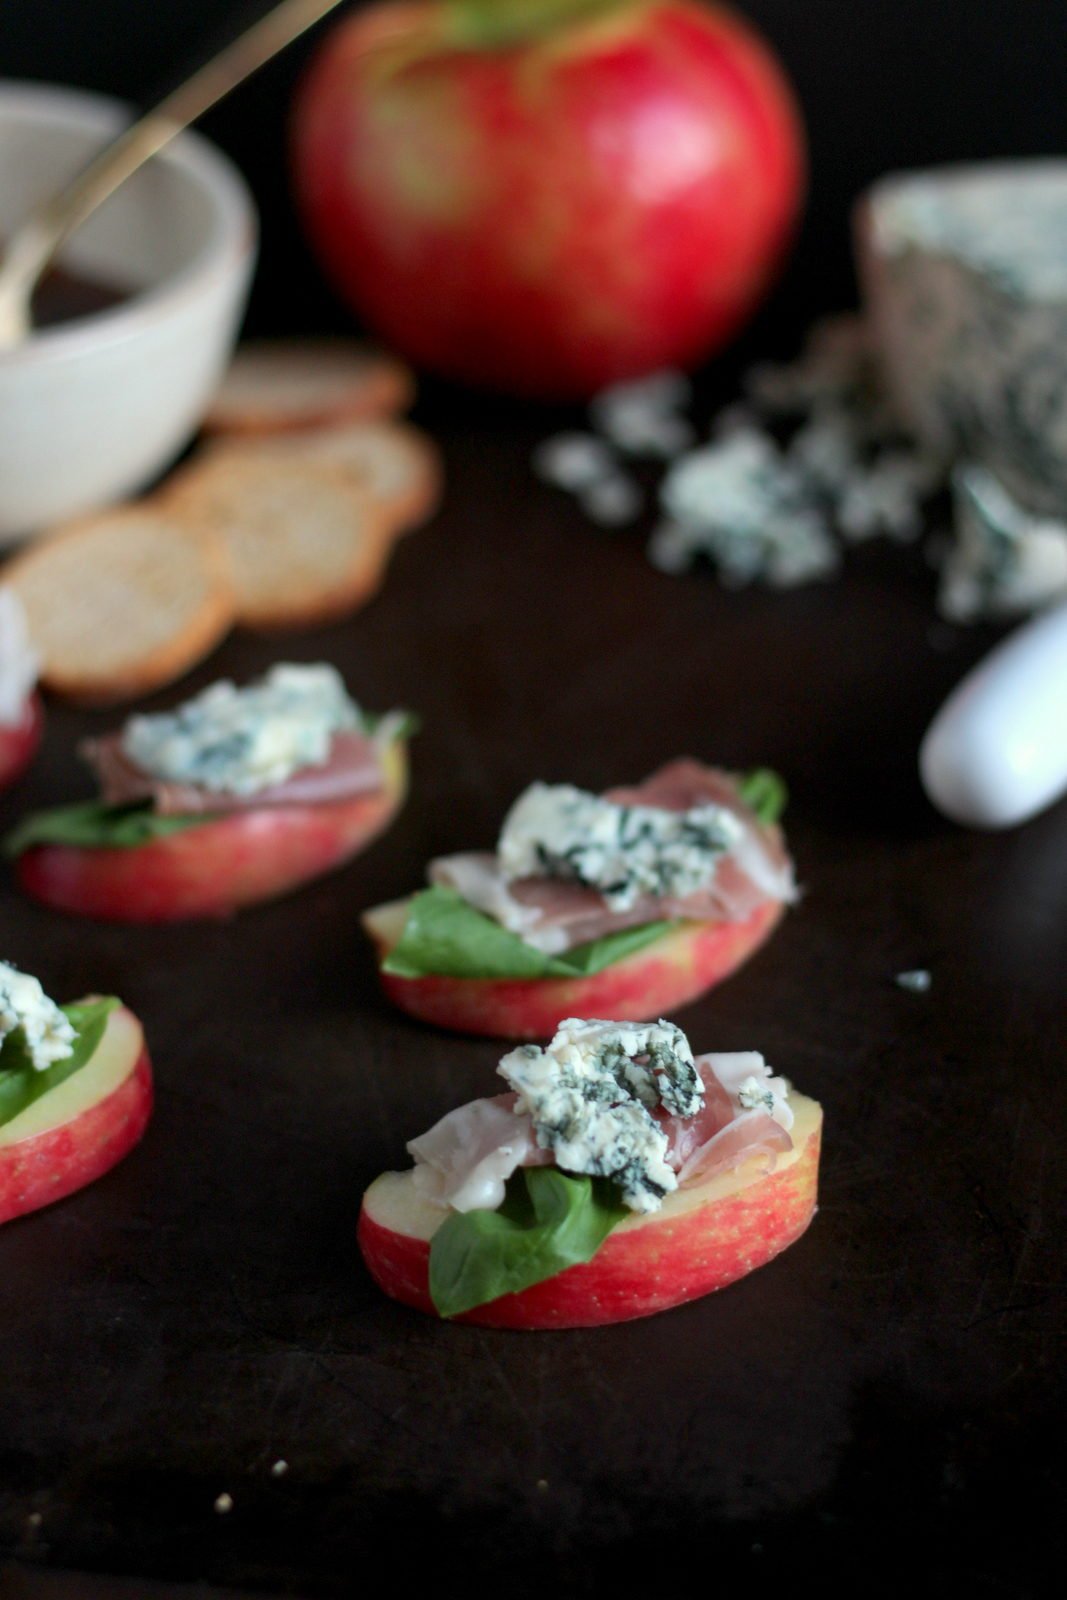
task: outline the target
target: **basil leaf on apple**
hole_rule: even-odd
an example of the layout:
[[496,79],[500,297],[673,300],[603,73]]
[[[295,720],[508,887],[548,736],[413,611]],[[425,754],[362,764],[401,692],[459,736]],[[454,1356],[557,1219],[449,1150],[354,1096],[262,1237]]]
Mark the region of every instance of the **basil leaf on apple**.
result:
[[362,711],[361,716],[363,732],[371,737],[386,723],[390,723],[388,731],[390,742],[408,739],[419,733],[421,726],[421,719],[419,715],[406,709],[393,712],[381,713]]
[[430,1241],[429,1286],[433,1304],[442,1317],[452,1317],[555,1276],[567,1268],[591,1259],[613,1228],[629,1214],[611,1180],[568,1175],[553,1167],[523,1168],[508,1181],[504,1201],[497,1211],[452,1212]]
[[444,976],[462,978],[519,979],[588,976],[654,942],[677,924],[664,920],[618,931],[554,957],[539,951],[469,904],[454,890],[436,885],[413,896],[401,937],[382,963],[383,970],[402,977]]
[[769,768],[758,768],[738,776],[735,781],[738,795],[747,807],[767,826],[778,822],[785,809],[788,798],[788,790],[781,776]]
[[22,1027],[15,1029],[5,1037],[0,1045],[0,1125],[6,1124],[50,1090],[57,1087],[89,1062],[102,1040],[109,1016],[121,1003],[116,997],[100,997],[60,1007],[75,1031],[71,1054],[42,1071],[33,1066]]
[[153,811],[151,800],[109,806],[94,800],[29,814],[7,835],[3,845],[4,855],[13,859],[33,846],[50,844],[85,847],[134,848],[151,840],[165,837],[214,820],[210,815],[162,816]]

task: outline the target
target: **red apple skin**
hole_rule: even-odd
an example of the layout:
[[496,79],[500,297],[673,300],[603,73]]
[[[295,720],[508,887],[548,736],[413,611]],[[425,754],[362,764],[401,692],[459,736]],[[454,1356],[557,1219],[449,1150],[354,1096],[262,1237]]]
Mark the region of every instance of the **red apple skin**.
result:
[[30,764],[39,746],[43,730],[43,710],[39,696],[35,692],[28,700],[18,723],[7,726],[0,725],[0,790],[5,789],[17,781]]
[[153,1105],[153,1082],[150,1058],[142,1043],[130,1074],[107,1096],[70,1121],[9,1146],[0,1146],[0,1224],[48,1205],[92,1183],[118,1163],[140,1141],[150,1118]]
[[[690,1301],[724,1287],[762,1266],[802,1235],[815,1213],[821,1140],[821,1111],[817,1111],[796,1160],[742,1187],[675,1217],[654,1215],[638,1227],[612,1232],[592,1259],[519,1293],[504,1296],[452,1320],[484,1326],[521,1329],[590,1327],[640,1318]],[[363,1201],[357,1236],[367,1268],[386,1294],[420,1311],[437,1316],[428,1291],[430,1241],[393,1230],[375,1218],[373,1186]],[[699,1185],[687,1193],[696,1199]]]
[[55,909],[107,921],[150,923],[225,917],[242,907],[278,897],[334,869],[359,852],[389,825],[402,803],[406,789],[406,763],[399,749],[382,790],[346,802],[324,805],[267,808],[233,815],[129,849],[43,845],[26,850],[16,861],[17,880],[25,893]]
[[[410,979],[379,970],[384,994],[402,1010],[418,1019],[455,1032],[519,1040],[550,1038],[562,1017],[582,1016],[621,1021],[646,1021],[676,1012],[731,974],[768,938],[781,918],[783,905],[768,900],[743,921],[688,923],[642,950],[589,977],[512,980],[429,976]],[[380,961],[389,948],[377,941]]]
[[558,399],[583,398],[610,383],[664,367],[693,365],[724,344],[761,300],[793,231],[805,185],[804,133],[792,91],[773,55],[752,27],[727,9],[686,0],[629,4],[505,48],[457,48],[446,36],[446,7],[435,0],[393,0],[339,22],[314,60],[294,106],[293,133],[294,186],[312,242],[337,289],[372,328],[415,362],[451,377],[512,393]]

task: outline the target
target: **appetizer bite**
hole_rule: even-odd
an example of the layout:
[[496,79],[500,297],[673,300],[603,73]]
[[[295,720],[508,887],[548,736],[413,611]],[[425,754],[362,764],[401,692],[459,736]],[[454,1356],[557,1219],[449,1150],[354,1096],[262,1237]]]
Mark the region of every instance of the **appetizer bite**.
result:
[[244,689],[222,680],[169,713],[132,716],[118,733],[84,743],[82,754],[99,778],[100,799],[30,815],[11,834],[5,844],[25,892],[57,909],[109,920],[155,922],[226,915],[243,906],[278,896],[336,867],[360,851],[393,820],[406,791],[406,738],[412,722],[403,712],[376,717],[360,709],[331,665],[281,665]]
[[498,1069],[512,1092],[461,1106],[408,1145],[415,1168],[378,1177],[363,1197],[358,1238],[367,1267],[385,1293],[424,1312],[485,1325],[530,1328],[591,1326],[644,1316],[713,1292],[766,1263],[803,1233],[815,1211],[822,1116],[818,1103],[797,1094],[754,1052],[694,1056],[683,1031],[666,1021],[640,1026],[568,1018],[545,1048],[523,1045],[503,1057]]
[[547,1038],[561,1015],[577,1011],[622,1020],[646,1020],[693,1000],[733,971],[767,938],[797,890],[776,822],[785,802],[784,785],[766,769],[738,777],[682,758],[660,769],[637,787],[612,789],[600,797],[567,785],[534,784],[519,797],[505,819],[496,852],[471,852],[439,859],[429,866],[429,889],[365,913],[364,925],[375,944],[384,991],[403,1011],[456,1031],[510,1038]]
[[0,961],[0,1223],[47,1205],[94,1181],[123,1158],[142,1136],[152,1109],[152,1074],[140,1022],[114,998],[91,997],[59,1007],[46,995],[37,979]]
[[32,760],[40,741],[43,724],[43,713],[36,689],[39,661],[30,641],[25,614],[16,594],[9,587],[0,587],[0,790],[16,781]]

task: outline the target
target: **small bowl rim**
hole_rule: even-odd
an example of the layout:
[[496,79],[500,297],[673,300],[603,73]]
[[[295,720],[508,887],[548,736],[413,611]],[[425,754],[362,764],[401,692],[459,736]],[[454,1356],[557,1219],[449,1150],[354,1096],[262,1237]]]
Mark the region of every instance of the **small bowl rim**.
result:
[[[139,291],[119,303],[54,326],[37,330],[13,349],[0,350],[0,372],[33,362],[60,361],[136,337],[148,325],[176,310],[219,279],[243,270],[258,247],[259,227],[255,204],[246,180],[230,157],[201,133],[186,128],[155,159],[176,164],[208,197],[213,213],[209,236],[191,261],[158,284]],[[21,103],[33,111],[53,112],[55,123],[84,133],[98,131],[104,141],[139,112],[123,100],[75,87],[0,77],[0,108]]]

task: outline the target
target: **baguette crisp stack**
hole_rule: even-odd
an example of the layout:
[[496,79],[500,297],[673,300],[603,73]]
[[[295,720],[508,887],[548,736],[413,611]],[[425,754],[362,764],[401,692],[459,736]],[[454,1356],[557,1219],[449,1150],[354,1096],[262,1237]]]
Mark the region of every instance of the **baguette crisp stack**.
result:
[[226,550],[238,621],[253,628],[273,629],[320,625],[348,613],[369,598],[381,583],[392,545],[391,530],[380,508],[343,470],[328,463],[221,452],[179,475],[165,493],[166,508],[192,535],[218,538]]
[[355,419],[378,419],[394,416],[411,404],[415,382],[409,369],[397,360],[350,339],[250,342],[241,346],[214,399],[203,426],[210,432],[264,434]]
[[233,624],[234,603],[224,550],[209,533],[185,529],[155,501],[81,518],[24,551],[4,568],[3,581],[15,590],[25,609],[33,642],[42,657],[42,680],[50,689],[89,704],[102,704],[146,694],[188,671],[217,645]]
[[185,673],[217,645],[235,621],[257,630],[315,627],[351,613],[378,592],[396,537],[431,515],[441,494],[442,470],[437,448],[421,431],[395,418],[414,396],[414,377],[405,365],[350,339],[249,344],[240,349],[205,423],[215,436],[194,460],[145,500],[66,524],[10,562],[1,575],[23,600],[46,687],[85,704],[105,704],[150,693]]

